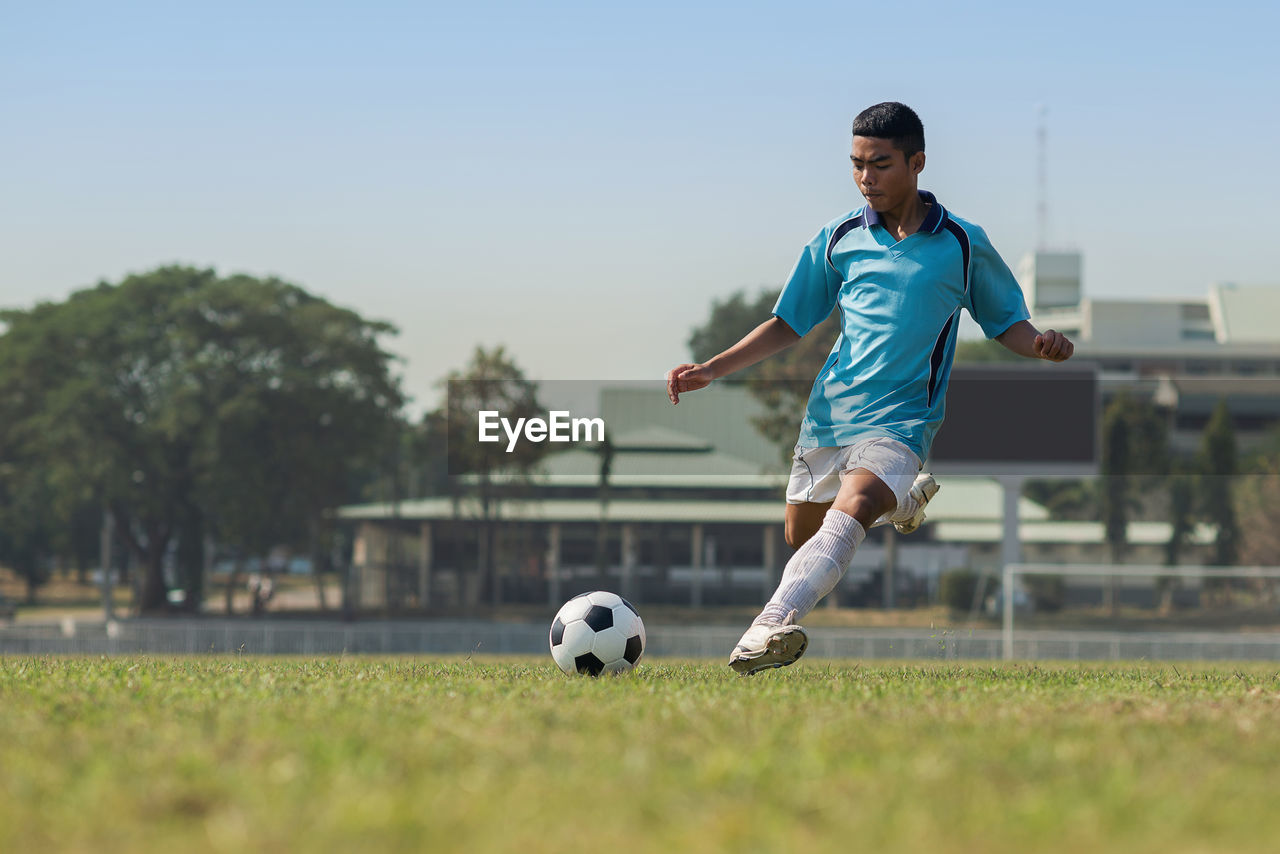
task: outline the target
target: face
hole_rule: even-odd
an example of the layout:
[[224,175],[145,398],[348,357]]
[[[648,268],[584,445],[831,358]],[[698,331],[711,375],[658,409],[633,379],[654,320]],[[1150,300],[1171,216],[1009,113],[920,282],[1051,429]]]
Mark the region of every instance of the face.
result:
[[913,197],[917,191],[917,179],[924,166],[925,154],[919,151],[909,158],[888,139],[875,137],[853,136],[851,156],[854,178],[869,206],[878,212],[894,210]]

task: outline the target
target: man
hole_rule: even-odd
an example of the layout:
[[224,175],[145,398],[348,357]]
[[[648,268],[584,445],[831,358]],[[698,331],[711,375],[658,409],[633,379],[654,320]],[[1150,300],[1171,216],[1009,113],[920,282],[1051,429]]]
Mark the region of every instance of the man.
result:
[[939,487],[930,475],[919,473],[940,424],[962,310],[967,310],[987,335],[1021,356],[1060,362],[1072,356],[1074,345],[1060,332],[1035,330],[1018,284],[981,229],[955,216],[917,185],[925,163],[923,127],[916,113],[903,104],[888,101],[863,110],[854,120],[851,156],[853,175],[867,205],[828,224],[804,248],[774,307],[773,316],[721,354],[701,364],[681,364],[667,373],[668,394],[673,404],[684,394],[753,364],[795,343],[839,306],[842,332],[813,386],[795,452],[787,494],[784,537],[796,551],[787,564],[777,590],[730,655],[729,667],[744,675],[794,663],[807,647],[807,635],[797,623],[837,584],[870,526],[893,523],[904,534],[915,530],[924,519],[924,509]]

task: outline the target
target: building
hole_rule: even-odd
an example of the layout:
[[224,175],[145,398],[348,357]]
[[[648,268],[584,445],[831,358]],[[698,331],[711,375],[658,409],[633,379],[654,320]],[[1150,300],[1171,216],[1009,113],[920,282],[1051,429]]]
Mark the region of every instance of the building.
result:
[[[401,502],[343,507],[337,514],[357,529],[351,595],[357,609],[466,609],[497,601],[557,604],[581,591],[606,587],[645,604],[756,605],[771,593],[791,552],[784,542],[782,520],[787,467],[779,449],[758,435],[751,422],[764,411],[743,387],[719,384],[684,398],[673,408],[659,383],[605,388],[599,410],[609,428],[614,454],[606,491],[601,489],[600,458],[594,448],[579,447],[549,457],[534,481],[497,503],[495,576],[487,591],[475,564],[484,525],[476,500],[436,496]],[[929,523],[908,538],[897,537],[887,528],[873,529],[831,602],[868,605],[921,602],[935,595],[940,573],[957,568],[995,569],[1000,565],[1004,495],[1000,484],[988,478],[947,477],[929,509]],[[1023,556],[1028,561],[1102,561],[1102,523],[1052,521],[1043,507],[1023,497],[1019,507]],[[1130,529],[1133,559],[1159,562],[1169,528],[1161,523],[1136,523]]]
[[1039,328],[1053,328],[1068,334],[1076,343],[1076,358],[1098,362],[1104,398],[1126,389],[1169,409],[1173,418],[1173,447],[1190,452],[1198,446],[1199,436],[1219,400],[1226,399],[1241,447],[1249,448],[1280,422],[1280,323],[1280,286],[1211,285],[1205,298],[1185,299],[1096,298],[1084,295],[1081,253],[1038,251],[1024,258],[1017,271],[1035,323]]

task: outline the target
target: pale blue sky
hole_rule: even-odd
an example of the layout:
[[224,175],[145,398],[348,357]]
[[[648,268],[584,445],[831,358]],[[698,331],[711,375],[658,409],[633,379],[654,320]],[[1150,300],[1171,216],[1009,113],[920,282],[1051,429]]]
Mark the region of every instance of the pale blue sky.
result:
[[1273,236],[1269,210],[1280,191],[1280,68],[1275,41],[1280,24],[1276,3],[1079,2],[1042,9],[1028,3],[925,3],[472,3],[458,7],[403,3],[13,3],[0,22],[0,304],[20,307],[172,261],[215,266],[222,272],[275,273],[362,313],[398,323],[406,386],[422,405],[435,405],[437,378],[463,363],[476,343],[505,344],[533,378],[653,379],[687,355],[685,340],[717,296],[782,281],[801,245],[826,221],[861,204],[848,170],[849,123],[859,109],[885,99],[914,105],[926,125],[929,161],[921,182],[957,213],[983,225],[1011,265],[1034,244],[1037,104],[1048,105],[1050,242],[1083,250],[1089,295],[1201,295],[1212,281],[1280,284],[1280,243]]

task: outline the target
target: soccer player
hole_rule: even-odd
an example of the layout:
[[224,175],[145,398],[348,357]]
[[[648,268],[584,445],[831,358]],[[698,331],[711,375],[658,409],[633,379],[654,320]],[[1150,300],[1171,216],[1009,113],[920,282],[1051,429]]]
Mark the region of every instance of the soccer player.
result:
[[1075,347],[1064,334],[1032,326],[1020,286],[981,228],[954,215],[917,184],[925,163],[924,127],[915,112],[901,103],[887,102],[868,107],[853,120],[851,158],[854,178],[867,204],[830,222],[805,246],[768,319],[727,350],[701,364],[681,364],[666,374],[670,401],[793,345],[839,306],[842,331],[813,386],[801,425],[786,496],[785,539],[796,551],[786,565],[779,586],[730,655],[729,666],[742,675],[791,664],[806,650],[807,636],[799,623],[839,581],[870,526],[892,523],[902,534],[914,531],[924,519],[924,508],[939,488],[931,475],[919,472],[940,425],[962,309],[966,310],[987,335],[1021,356],[1059,362],[1070,358]]

